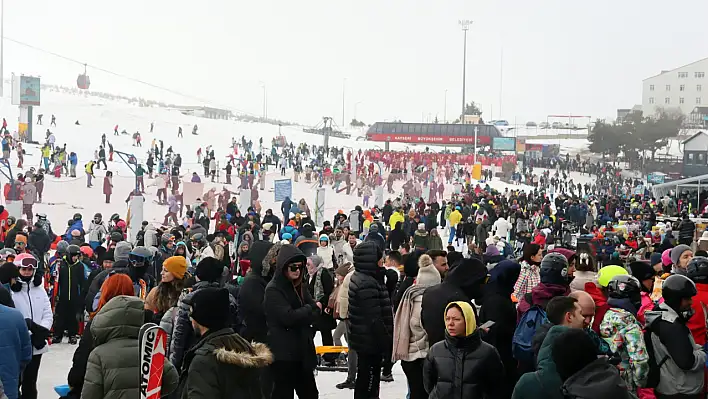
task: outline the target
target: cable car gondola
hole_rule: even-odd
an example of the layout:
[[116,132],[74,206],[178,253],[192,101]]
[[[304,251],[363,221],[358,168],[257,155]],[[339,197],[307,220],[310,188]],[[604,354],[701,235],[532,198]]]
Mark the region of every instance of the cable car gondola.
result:
[[91,84],[90,79],[86,72],[86,65],[85,63],[85,68],[84,73],[78,76],[77,81],[77,85],[79,89],[84,90],[88,90]]

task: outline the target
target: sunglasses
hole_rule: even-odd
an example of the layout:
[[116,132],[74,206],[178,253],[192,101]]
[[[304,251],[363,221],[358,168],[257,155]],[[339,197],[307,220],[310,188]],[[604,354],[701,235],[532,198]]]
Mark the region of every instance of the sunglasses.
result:
[[296,263],[294,264],[290,264],[288,267],[291,272],[299,271],[303,266],[302,263]]

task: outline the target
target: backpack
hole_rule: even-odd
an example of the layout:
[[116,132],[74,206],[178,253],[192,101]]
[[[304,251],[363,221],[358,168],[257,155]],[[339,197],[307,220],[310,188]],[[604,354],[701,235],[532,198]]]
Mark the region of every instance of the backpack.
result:
[[660,381],[660,370],[662,365],[669,359],[668,355],[657,362],[657,360],[652,339],[652,332],[650,328],[646,328],[643,333],[643,337],[649,358],[648,360],[649,370],[646,383],[643,387],[646,388],[656,388]]
[[[519,361],[528,364],[533,364],[535,358],[532,346],[532,340],[539,326],[548,322],[546,311],[541,306],[532,304],[530,308],[522,316],[514,332],[512,339],[512,353],[514,358]],[[529,293],[524,297],[527,302],[531,304],[531,294]]]

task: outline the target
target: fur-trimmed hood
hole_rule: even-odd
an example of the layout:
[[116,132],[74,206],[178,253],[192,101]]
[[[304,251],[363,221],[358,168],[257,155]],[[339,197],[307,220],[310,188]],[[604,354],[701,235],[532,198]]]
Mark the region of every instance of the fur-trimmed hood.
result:
[[267,345],[256,342],[250,343],[238,334],[227,328],[216,332],[205,338],[206,340],[202,347],[197,350],[197,354],[202,355],[213,353],[216,358],[217,362],[245,368],[263,368],[269,366],[273,361],[273,355]]
[[273,361],[273,356],[266,344],[254,342],[252,346],[252,350],[249,352],[232,350],[225,347],[217,348],[214,353],[218,361],[222,363],[225,363],[247,368],[261,368],[269,366]]

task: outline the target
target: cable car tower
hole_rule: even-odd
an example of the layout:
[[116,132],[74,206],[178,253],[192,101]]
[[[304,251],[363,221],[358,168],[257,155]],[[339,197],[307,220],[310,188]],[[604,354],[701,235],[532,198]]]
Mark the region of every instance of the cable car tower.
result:
[[318,134],[324,136],[324,147],[326,151],[328,149],[329,141],[329,136],[340,138],[349,138],[352,136],[350,134],[344,133],[340,130],[338,128],[332,117],[328,117],[324,116],[326,117],[322,117],[322,122],[318,123],[314,128],[303,128],[303,132],[307,133]]

